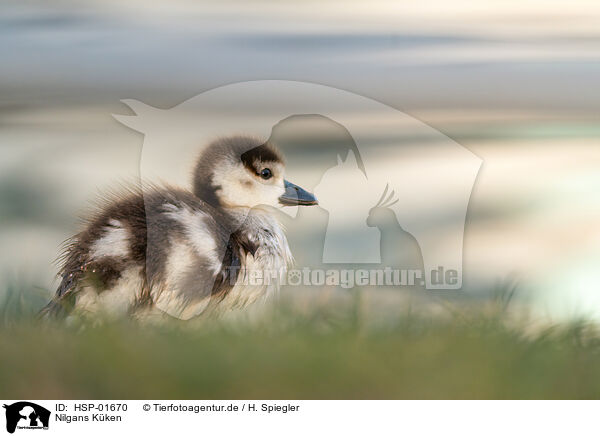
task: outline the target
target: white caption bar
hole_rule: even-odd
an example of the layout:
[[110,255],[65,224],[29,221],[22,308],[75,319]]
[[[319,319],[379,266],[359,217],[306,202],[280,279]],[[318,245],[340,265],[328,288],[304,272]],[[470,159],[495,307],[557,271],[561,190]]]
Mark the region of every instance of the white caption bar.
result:
[[43,435],[76,435],[137,434],[158,435],[187,433],[200,434],[248,434],[277,435],[338,434],[342,433],[359,434],[443,435],[524,435],[539,434],[550,435],[583,434],[597,431],[597,415],[600,405],[597,401],[285,401],[161,401],[56,401],[34,400],[3,400],[2,432],[8,430],[19,436],[40,435],[36,430],[43,430]]

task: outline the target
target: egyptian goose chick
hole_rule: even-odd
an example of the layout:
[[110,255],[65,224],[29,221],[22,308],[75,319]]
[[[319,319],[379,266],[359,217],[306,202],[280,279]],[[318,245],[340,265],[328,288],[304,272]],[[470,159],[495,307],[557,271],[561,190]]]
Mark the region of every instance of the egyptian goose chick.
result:
[[194,171],[192,191],[170,188],[133,189],[105,201],[105,205],[88,222],[84,230],[70,239],[62,257],[61,281],[54,298],[42,311],[43,317],[77,314],[136,316],[145,311],[157,311],[186,320],[206,312],[218,312],[243,307],[276,291],[280,274],[284,273],[292,258],[285,235],[276,218],[274,207],[285,205],[314,205],[318,202],[313,195],[284,179],[285,165],[282,156],[273,144],[252,138],[239,136],[216,140],[205,149],[198,160]]

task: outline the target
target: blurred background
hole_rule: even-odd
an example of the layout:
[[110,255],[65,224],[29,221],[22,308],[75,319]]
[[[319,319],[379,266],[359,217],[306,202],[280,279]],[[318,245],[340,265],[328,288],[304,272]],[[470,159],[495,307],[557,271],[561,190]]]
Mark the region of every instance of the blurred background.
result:
[[[216,86],[249,80],[280,79],[311,82],[339,88],[380,101],[418,119],[469,149],[484,161],[471,199],[464,244],[464,290],[445,294],[419,290],[418,299],[486,299],[497,282],[516,279],[524,301],[543,317],[600,316],[600,5],[594,1],[401,1],[295,1],[153,2],[131,1],[3,1],[0,17],[0,241],[0,275],[6,291],[15,283],[26,283],[45,297],[53,291],[61,242],[78,230],[78,218],[101,191],[123,181],[139,178],[143,136],[117,122],[110,114],[131,114],[119,100],[131,98],[165,110]],[[313,160],[297,156],[290,170],[299,175],[313,171]],[[301,246],[304,234],[290,229],[291,245],[300,259],[311,246]],[[293,155],[293,143],[285,145]]]

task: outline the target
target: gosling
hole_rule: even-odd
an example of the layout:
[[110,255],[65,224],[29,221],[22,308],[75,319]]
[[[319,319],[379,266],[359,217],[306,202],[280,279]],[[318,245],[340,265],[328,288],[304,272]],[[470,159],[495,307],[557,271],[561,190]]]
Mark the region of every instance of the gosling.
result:
[[187,321],[204,313],[218,313],[245,307],[278,291],[279,279],[293,260],[285,234],[277,219],[275,208],[293,205],[318,205],[314,195],[284,179],[285,165],[282,155],[273,144],[248,137],[238,136],[216,140],[207,146],[196,163],[191,191],[167,187],[136,188],[104,200],[104,205],[87,222],[83,230],[68,241],[61,258],[60,283],[53,299],[40,313],[43,318],[98,315],[136,317],[149,313],[158,313]]

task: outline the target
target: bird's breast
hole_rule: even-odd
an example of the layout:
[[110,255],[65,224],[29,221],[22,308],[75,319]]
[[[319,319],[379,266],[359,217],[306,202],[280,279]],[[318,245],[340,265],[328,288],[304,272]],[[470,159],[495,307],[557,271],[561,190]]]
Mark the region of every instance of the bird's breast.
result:
[[[272,222],[267,222],[258,227],[240,229],[243,234],[242,240],[247,240],[249,244],[241,244],[239,258],[240,259],[239,272],[236,283],[223,301],[223,305],[232,308],[242,307],[258,300],[266,298],[279,290],[282,275],[286,274],[287,268],[292,259],[287,240],[281,228]],[[251,246],[253,250],[247,250],[244,246]]]

